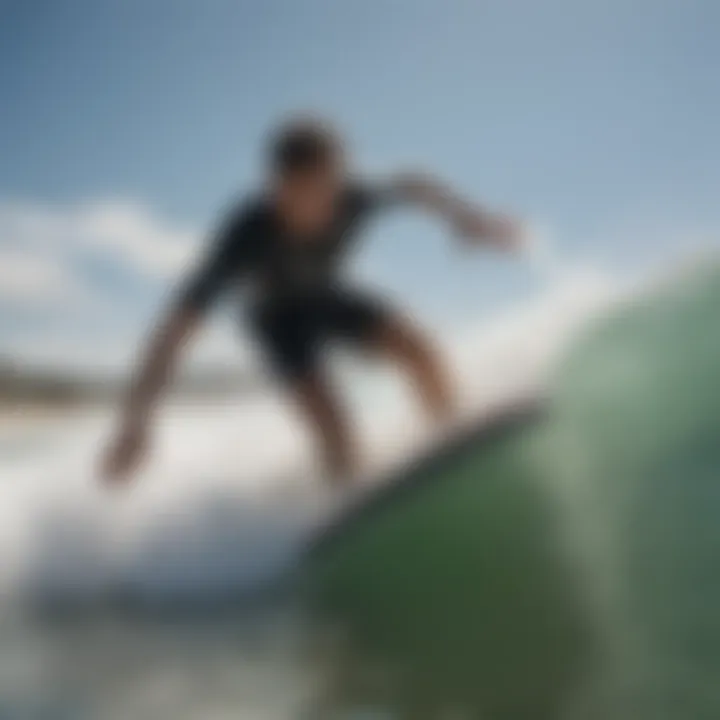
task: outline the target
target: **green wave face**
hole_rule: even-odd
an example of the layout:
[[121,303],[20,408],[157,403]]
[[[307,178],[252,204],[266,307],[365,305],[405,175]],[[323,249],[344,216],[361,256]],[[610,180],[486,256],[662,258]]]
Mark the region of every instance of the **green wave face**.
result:
[[334,692],[337,706],[370,705],[387,709],[393,717],[472,717],[508,719],[577,718],[687,719],[720,717],[720,317],[720,271],[714,268],[620,308],[588,329],[557,370],[547,418],[515,431],[491,445],[461,453],[443,473],[334,541],[308,568],[317,622],[338,631],[327,659],[338,672]]

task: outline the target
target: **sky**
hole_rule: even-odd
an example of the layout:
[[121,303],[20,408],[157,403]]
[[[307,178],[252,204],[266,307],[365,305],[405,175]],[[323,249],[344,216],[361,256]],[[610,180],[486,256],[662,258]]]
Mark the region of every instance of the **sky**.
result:
[[[41,0],[0,0],[0,353],[24,362],[90,368],[126,368],[174,284],[201,250],[225,209],[259,180],[260,145],[268,129],[285,114],[309,109],[326,115],[348,134],[359,168],[374,173],[409,168],[431,169],[471,198],[513,212],[548,229],[566,261],[621,272],[720,238],[720,143],[716,135],[720,122],[720,4],[713,0]],[[525,262],[484,253],[453,252],[447,228],[437,220],[410,212],[377,220],[356,258],[358,276],[379,287],[434,328],[459,326],[538,291],[538,277]],[[246,362],[248,345],[229,309],[224,309],[195,349],[195,362]]]

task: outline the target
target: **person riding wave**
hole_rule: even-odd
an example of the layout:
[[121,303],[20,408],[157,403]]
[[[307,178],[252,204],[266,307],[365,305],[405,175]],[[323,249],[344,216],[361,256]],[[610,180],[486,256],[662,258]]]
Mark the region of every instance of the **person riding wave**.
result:
[[329,478],[338,483],[351,477],[358,466],[351,428],[323,369],[326,346],[336,341],[348,343],[393,362],[409,375],[426,412],[439,424],[452,418],[455,406],[450,380],[433,341],[404,315],[376,294],[357,287],[345,278],[346,256],[371,216],[393,206],[421,207],[447,219],[459,236],[513,252],[522,244],[522,226],[513,218],[486,210],[466,201],[435,178],[423,173],[402,173],[381,181],[369,181],[353,173],[343,141],[325,122],[300,118],[283,125],[273,135],[268,146],[268,185],[257,194],[243,199],[226,217],[202,261],[183,279],[170,307],[152,335],[143,359],[124,401],[118,428],[103,457],[102,474],[109,481],[126,480],[146,454],[153,410],[180,354],[220,295],[240,285],[250,294],[244,305],[251,331],[269,365],[317,434]]

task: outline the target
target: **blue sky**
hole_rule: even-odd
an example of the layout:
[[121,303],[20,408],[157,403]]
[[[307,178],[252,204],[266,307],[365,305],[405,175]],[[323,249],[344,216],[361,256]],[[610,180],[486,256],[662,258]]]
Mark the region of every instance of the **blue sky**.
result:
[[[711,0],[283,0],[34,0],[0,0],[0,351],[36,360],[122,365],[168,288],[229,201],[252,184],[258,169],[258,143],[269,125],[286,112],[308,108],[326,113],[347,130],[361,166],[375,170],[417,165],[434,169],[470,195],[550,225],[565,256],[622,268],[716,235],[719,227],[720,127],[720,4]],[[362,272],[435,325],[465,321],[535,289],[532,273],[521,264],[480,255],[474,260],[449,252],[443,225],[410,215],[390,218],[374,227],[359,261]],[[218,330],[207,342],[208,353],[233,353],[227,333]]]

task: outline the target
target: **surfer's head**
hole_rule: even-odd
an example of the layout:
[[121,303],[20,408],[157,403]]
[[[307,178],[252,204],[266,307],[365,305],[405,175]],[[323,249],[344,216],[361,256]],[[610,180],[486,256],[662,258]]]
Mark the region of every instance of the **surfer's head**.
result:
[[269,142],[267,158],[273,194],[285,219],[299,230],[311,232],[326,223],[332,216],[336,198],[341,188],[345,171],[343,142],[335,130],[323,121],[312,118],[302,118],[287,122],[274,132]]

